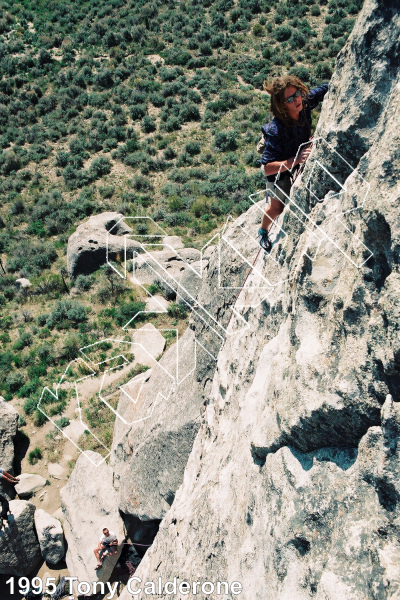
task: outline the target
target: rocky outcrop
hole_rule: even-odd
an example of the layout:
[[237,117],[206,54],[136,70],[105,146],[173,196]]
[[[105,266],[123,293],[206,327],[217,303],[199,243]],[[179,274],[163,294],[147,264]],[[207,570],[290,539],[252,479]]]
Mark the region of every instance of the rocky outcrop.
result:
[[[179,488],[154,541],[135,574],[145,582],[159,576],[166,580],[241,582],[243,600],[336,600],[393,599],[400,596],[400,548],[397,529],[400,516],[398,439],[400,434],[399,394],[400,368],[398,289],[400,284],[400,155],[400,101],[398,75],[400,64],[400,16],[393,3],[366,0],[356,25],[338,59],[330,90],[325,100],[315,138],[323,138],[315,144],[301,179],[296,181],[270,256],[259,256],[236,303],[248,326],[244,329],[237,315],[232,316],[217,362],[212,384],[207,390],[196,438]],[[224,268],[227,282],[235,275],[240,261],[229,256]],[[235,224],[226,232],[232,243],[244,234]],[[145,503],[139,493],[137,515]],[[199,297],[207,292],[204,282]],[[126,589],[120,598],[129,598]]]
[[199,275],[201,272],[203,263],[200,261],[192,263],[191,268],[184,271],[180,279],[180,286],[177,288],[176,303],[188,309],[194,305],[200,291],[202,283],[202,279]]
[[132,336],[133,350],[135,362],[146,366],[151,367],[165,349],[166,340],[160,331],[159,331],[150,323],[149,323],[134,331]]
[[[70,573],[77,577],[79,581],[108,581],[120,554],[125,535],[123,522],[118,511],[118,496],[112,485],[112,469],[102,459],[101,455],[87,450],[85,454],[81,454],[71,475],[66,486],[60,490],[64,532],[68,547],[66,562]],[[96,559],[93,551],[97,546],[105,526],[116,534],[119,542],[118,553],[115,557],[105,557],[102,568],[95,571]]]
[[[14,461],[14,441],[17,434],[18,426],[18,419],[19,415],[16,409],[10,404],[5,401],[3,397],[0,396],[0,467],[4,470],[10,473],[13,473]],[[11,485],[0,479],[0,490],[11,498],[15,495],[13,488]]]
[[18,425],[18,411],[10,404],[5,401],[4,398],[0,397],[0,462],[2,469],[12,473],[14,456],[14,440],[17,433]]
[[34,525],[34,519],[35,507],[32,503],[22,500],[12,500],[10,503],[10,510],[12,514],[8,516],[8,522],[5,528],[0,533],[0,573],[18,576],[25,576],[32,572],[41,560],[40,548]]
[[146,299],[146,311],[151,312],[151,311],[158,312],[166,312],[168,308],[169,304],[168,300],[159,294],[154,295]]
[[18,288],[28,288],[32,285],[29,279],[25,278],[20,278],[15,281],[15,283]]
[[63,530],[60,521],[50,515],[45,511],[41,509],[37,509],[34,516],[36,530],[39,541],[41,553],[46,562],[54,565],[58,563],[63,559],[65,552]]
[[[165,243],[161,250],[149,251],[138,256],[132,261],[134,281],[141,284],[157,284],[163,292],[168,300],[175,300],[177,294],[185,292],[185,282],[190,282],[190,289],[197,293],[200,287],[202,279],[201,272],[202,266],[208,261],[208,257],[204,257],[203,262],[200,261],[201,255],[200,251],[192,248],[181,248],[180,245],[175,244],[175,246]],[[196,280],[197,286],[193,286],[192,280]],[[170,240],[171,238],[165,236],[164,240]]]
[[[210,392],[211,382],[216,364],[215,359],[221,346],[231,314],[232,303],[237,293],[237,287],[243,279],[249,265],[241,259],[237,251],[250,259],[257,253],[257,241],[234,231],[227,234],[218,247],[214,246],[206,252],[207,260],[204,268],[202,288],[198,296],[197,304],[191,315],[190,326],[179,340],[166,351],[158,363],[153,366],[151,375],[138,396],[140,377],[136,378],[130,397],[122,391],[117,413],[124,417],[126,424],[117,418],[114,433],[113,450],[110,462],[114,472],[114,484],[120,495],[119,505],[123,513],[145,522],[156,522],[164,517],[174,499],[176,491],[181,483],[185,467],[200,425],[201,412]],[[256,206],[238,220],[241,225],[257,226],[259,214]],[[233,238],[236,242],[236,251],[232,247]]]
[[46,480],[42,476],[35,474],[24,473],[19,476],[19,483],[15,484],[15,489],[17,493],[20,498],[29,498],[37,492],[41,490],[46,484]]
[[79,226],[75,232],[69,237],[67,251],[67,266],[70,277],[74,278],[80,274],[89,274],[107,262],[107,251],[109,260],[124,259],[126,250],[132,257],[134,252],[142,252],[141,244],[125,235],[131,233],[132,229],[123,221],[123,215],[119,213],[108,212],[93,216]]

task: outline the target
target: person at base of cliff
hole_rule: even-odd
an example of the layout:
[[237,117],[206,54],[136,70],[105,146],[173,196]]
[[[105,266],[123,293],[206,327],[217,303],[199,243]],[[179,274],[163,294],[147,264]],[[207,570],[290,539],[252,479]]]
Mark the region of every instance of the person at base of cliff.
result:
[[[272,246],[269,236],[269,230],[276,219],[283,211],[286,198],[290,193],[292,182],[289,170],[306,162],[311,150],[309,141],[311,133],[311,112],[323,99],[329,88],[329,83],[323,84],[310,90],[297,76],[293,75],[276,78],[270,82],[264,82],[264,90],[270,94],[271,100],[271,111],[274,116],[271,122],[262,127],[262,132],[264,139],[264,147],[261,160],[261,168],[266,178],[267,205],[258,234],[260,246],[268,253]],[[278,184],[284,193],[275,186],[276,175],[281,167]],[[309,147],[303,146],[299,153],[300,146],[307,143]]]
[[1,510],[0,515],[0,530],[2,529],[4,525],[4,521],[8,522],[8,514],[12,514],[12,513],[9,506],[9,501],[2,495],[0,495]]
[[104,528],[98,545],[94,552],[95,555],[98,562],[95,570],[99,569],[102,565],[104,558],[108,555],[112,556],[116,554],[117,550],[118,542],[116,534],[108,529],[109,528]]
[[19,482],[19,479],[14,477],[14,476],[9,473],[1,468],[0,469],[0,479],[4,479],[6,481],[11,483],[15,485],[15,484]]

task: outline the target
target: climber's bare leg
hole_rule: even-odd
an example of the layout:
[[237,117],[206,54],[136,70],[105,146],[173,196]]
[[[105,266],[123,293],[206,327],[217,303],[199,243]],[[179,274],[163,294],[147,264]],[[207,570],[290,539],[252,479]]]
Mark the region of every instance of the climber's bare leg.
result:
[[261,227],[268,231],[271,227],[273,223],[277,218],[283,211],[284,207],[285,206],[283,202],[277,199],[269,197],[270,201],[266,208],[263,216],[262,221]]

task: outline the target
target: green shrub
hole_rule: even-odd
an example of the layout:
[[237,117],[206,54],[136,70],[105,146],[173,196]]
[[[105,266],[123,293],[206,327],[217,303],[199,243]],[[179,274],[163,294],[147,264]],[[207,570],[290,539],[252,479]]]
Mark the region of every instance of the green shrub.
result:
[[197,106],[191,102],[187,102],[180,107],[179,113],[179,117],[182,122],[197,121],[201,119],[199,110]]
[[164,151],[163,155],[166,160],[173,160],[175,157],[176,159],[176,153],[173,148],[172,149],[169,145]]
[[15,393],[16,392],[23,386],[24,382],[24,378],[21,372],[12,372],[7,376],[6,381],[6,386],[7,390],[11,393]]
[[289,74],[293,74],[300,78],[303,82],[308,83],[310,80],[310,74],[309,70],[305,67],[301,66],[297,67],[294,67],[290,69]]
[[153,191],[153,187],[151,181],[147,178],[139,175],[134,178],[133,183],[133,187],[136,191],[141,192],[148,192]]
[[23,349],[23,348],[31,345],[32,341],[32,335],[28,332],[20,332],[20,335],[18,340],[14,343],[13,348],[15,351],[19,351]]
[[151,283],[147,288],[148,292],[152,295],[159,294],[161,293],[161,289],[157,283]]
[[187,309],[184,307],[174,302],[172,302],[168,307],[167,311],[169,316],[176,319],[185,319],[187,316]]
[[70,422],[69,418],[63,416],[63,417],[54,421],[55,425],[62,429],[68,426]]
[[187,224],[191,222],[191,218],[189,214],[183,211],[180,211],[171,213],[165,215],[165,221],[168,225],[173,226],[182,226]]
[[47,421],[47,417],[38,409],[34,412],[33,419],[34,424],[36,427],[40,427],[44,425]]
[[109,159],[105,157],[96,157],[93,161],[89,169],[89,174],[92,179],[97,179],[105,175],[110,173],[111,169],[111,164]]
[[35,448],[35,449],[29,452],[28,457],[28,462],[32,465],[36,464],[42,457],[42,453],[40,448],[38,447]]
[[12,273],[18,271],[22,272],[29,277],[35,274],[39,274],[43,270],[49,268],[57,257],[57,254],[52,244],[36,243],[32,241],[21,240],[17,246],[15,246],[11,252],[6,266],[8,271]]
[[67,329],[70,327],[77,327],[79,323],[85,322],[87,319],[85,307],[76,300],[64,300],[58,301],[51,312],[46,319],[46,323],[48,327],[53,328],[56,326]]
[[161,129],[166,130],[164,131],[170,132],[177,131],[181,129],[181,120],[177,117],[169,117],[166,122],[161,125]]
[[68,360],[72,360],[76,359],[79,355],[80,347],[81,345],[79,339],[74,335],[70,335],[66,337],[62,350],[62,356]]
[[90,290],[94,283],[94,276],[92,275],[86,275],[80,274],[76,279],[74,285],[81,291],[86,291]]
[[147,112],[147,107],[144,105],[135,105],[130,107],[130,115],[132,119],[132,120],[136,121],[137,120],[143,119]]
[[200,145],[198,142],[190,142],[184,146],[184,152],[189,154],[190,155],[195,155],[199,154],[201,150]]
[[291,36],[292,35],[292,31],[290,27],[286,26],[281,26],[276,28],[275,29],[275,36],[276,40],[280,42],[288,40]]
[[155,131],[156,129],[156,123],[147,115],[146,114],[143,118],[141,125],[142,129],[145,133],[150,133]]
[[[135,321],[143,320],[144,315],[136,314],[145,310],[146,305],[145,302],[137,301],[132,301],[125,303],[121,304],[117,309],[115,315],[115,320],[119,326],[124,326],[129,321],[136,315]],[[132,327],[134,322],[129,325]]]
[[294,49],[301,48],[305,46],[306,42],[306,38],[304,34],[300,31],[296,30],[292,33],[292,35],[290,39],[290,47]]
[[220,131],[215,134],[214,141],[215,149],[216,151],[225,152],[229,150],[235,150],[237,147],[237,136],[236,132],[232,131]]
[[212,200],[209,198],[205,196],[201,196],[196,199],[193,203],[191,207],[191,210],[197,218],[201,217],[202,215],[207,213],[210,211],[210,207]]
[[320,79],[330,79],[332,75],[332,71],[331,67],[329,63],[325,61],[326,62],[320,62],[316,64],[315,69],[315,76]]
[[38,400],[39,399],[31,397],[33,398],[27,398],[24,403],[24,410],[27,415],[32,415],[36,409],[38,404]]

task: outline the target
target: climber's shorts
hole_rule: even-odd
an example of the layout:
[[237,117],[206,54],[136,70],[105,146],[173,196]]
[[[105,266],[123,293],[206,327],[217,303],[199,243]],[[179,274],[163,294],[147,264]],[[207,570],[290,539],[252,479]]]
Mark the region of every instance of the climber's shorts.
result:
[[279,188],[275,185],[275,181],[271,182],[267,180],[269,179],[265,176],[264,165],[261,165],[261,171],[265,177],[266,187],[266,202],[268,203],[270,198],[277,199],[285,203],[287,199],[290,195],[290,191],[292,184],[291,178],[289,174],[285,174],[280,178],[278,182]]
[[271,182],[266,179],[266,202],[269,202],[269,198],[277,199],[284,203],[285,203],[290,194],[292,183],[290,177],[285,177],[277,182],[279,187],[276,186],[275,182]]

